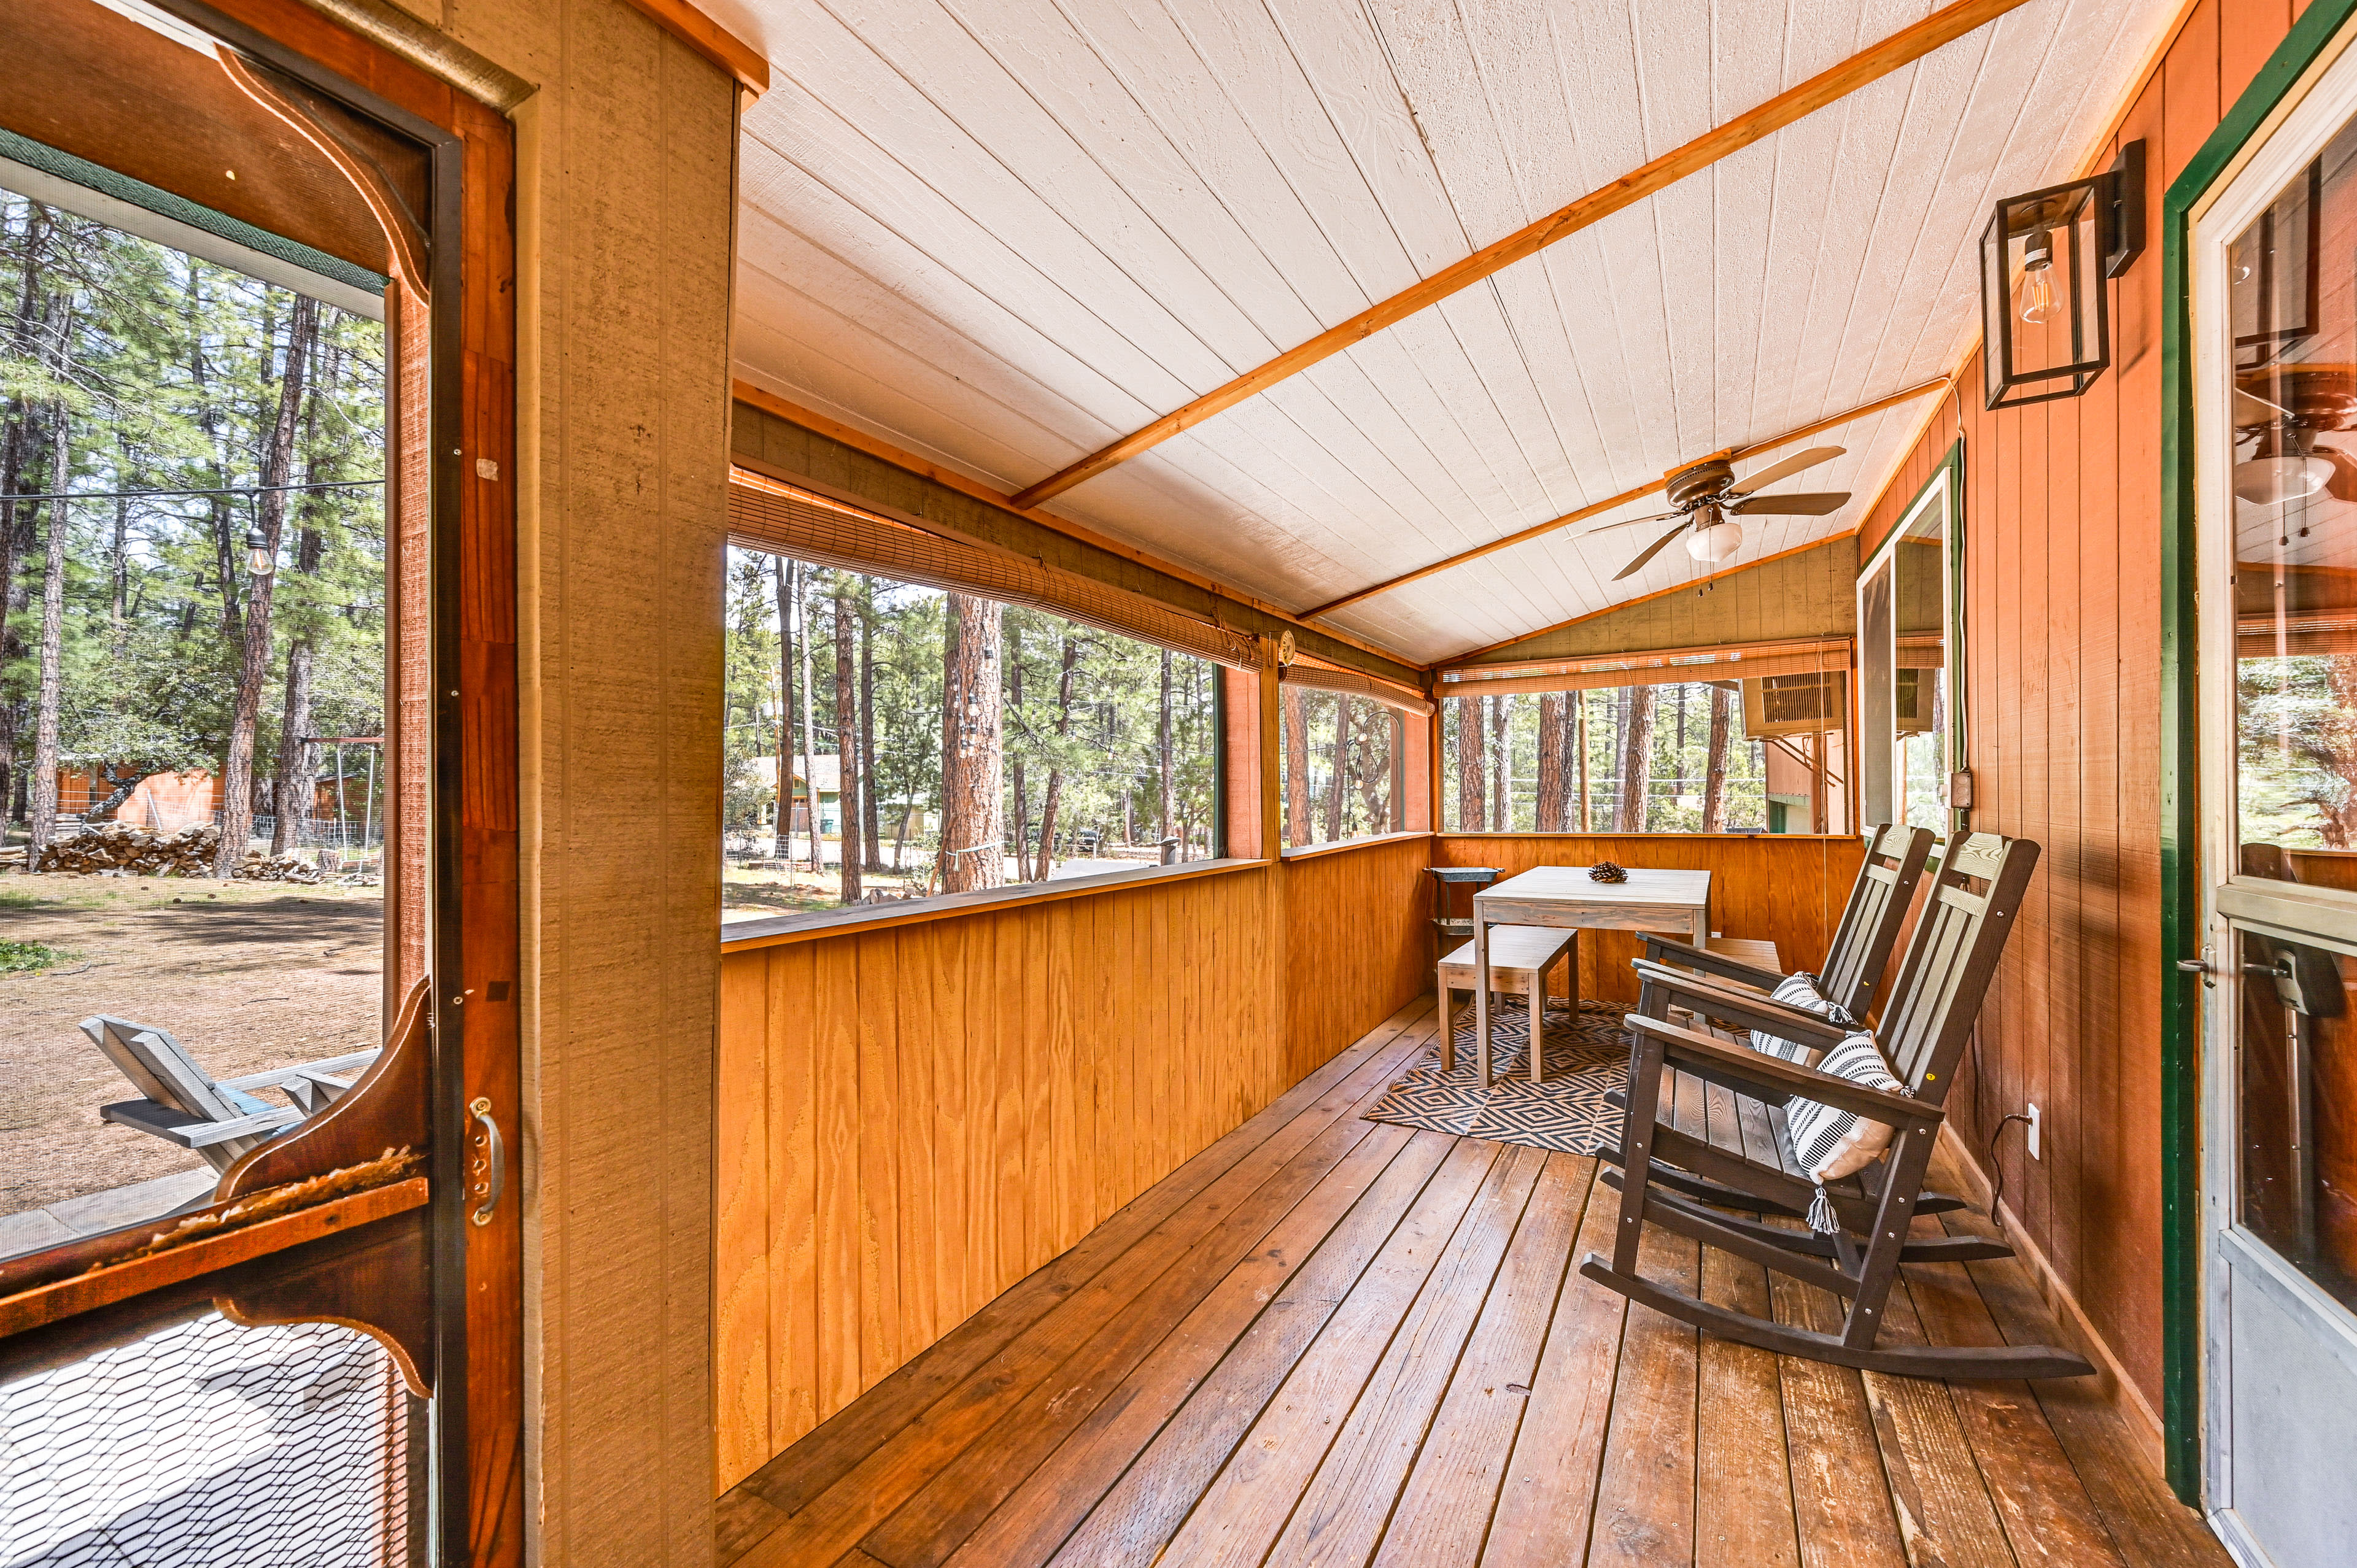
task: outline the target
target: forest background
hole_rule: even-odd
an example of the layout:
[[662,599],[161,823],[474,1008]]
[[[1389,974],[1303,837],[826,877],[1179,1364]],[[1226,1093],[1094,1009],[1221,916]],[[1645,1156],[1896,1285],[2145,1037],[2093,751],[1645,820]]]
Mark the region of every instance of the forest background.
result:
[[59,770],[97,769],[110,811],[146,775],[203,769],[222,779],[224,824],[215,875],[229,874],[256,818],[274,818],[272,849],[285,852],[314,798],[326,749],[308,736],[381,735],[384,661],[383,342],[381,324],[45,204],[0,192],[0,297],[7,315],[0,371],[0,801],[34,862],[59,829]]

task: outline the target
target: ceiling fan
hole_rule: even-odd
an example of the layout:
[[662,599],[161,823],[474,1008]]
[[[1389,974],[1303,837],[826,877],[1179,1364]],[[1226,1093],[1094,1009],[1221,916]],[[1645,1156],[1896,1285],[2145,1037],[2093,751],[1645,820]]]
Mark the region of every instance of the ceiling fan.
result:
[[1741,543],[1741,525],[1732,519],[1744,514],[1822,516],[1834,512],[1851,499],[1851,492],[1796,492],[1770,497],[1756,494],[1765,486],[1845,454],[1845,447],[1828,446],[1807,449],[1779,461],[1736,486],[1730,458],[1721,453],[1671,472],[1663,487],[1674,510],[1603,525],[1588,533],[1675,518],[1679,521],[1614,575],[1617,582],[1639,572],[1671,542],[1692,529],[1687,549],[1696,559],[1714,563],[1729,557]]

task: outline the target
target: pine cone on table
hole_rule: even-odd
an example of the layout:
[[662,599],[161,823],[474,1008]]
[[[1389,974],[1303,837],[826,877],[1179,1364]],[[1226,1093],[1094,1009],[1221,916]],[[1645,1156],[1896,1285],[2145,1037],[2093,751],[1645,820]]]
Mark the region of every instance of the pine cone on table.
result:
[[1591,879],[1598,883],[1609,884],[1625,883],[1628,879],[1628,872],[1622,867],[1614,863],[1604,861],[1590,866],[1588,873]]

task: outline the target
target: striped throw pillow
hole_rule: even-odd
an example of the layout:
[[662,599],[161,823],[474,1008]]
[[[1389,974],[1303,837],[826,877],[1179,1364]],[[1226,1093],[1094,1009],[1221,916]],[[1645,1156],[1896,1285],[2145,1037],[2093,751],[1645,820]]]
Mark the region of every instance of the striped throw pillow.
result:
[[[1894,1131],[1889,1125],[1796,1096],[1786,1105],[1788,1131],[1798,1163],[1819,1184],[1854,1174],[1880,1155],[1890,1143]],[[1902,1094],[1906,1087],[1892,1075],[1870,1032],[1853,1033],[1824,1057],[1818,1069],[1865,1087]]]
[[[1836,1025],[1846,1026],[1856,1021],[1846,1011],[1822,995],[1812,975],[1803,972],[1790,975],[1771,991],[1771,999],[1789,1006],[1821,1015]],[[1816,1047],[1756,1029],[1750,1032],[1751,1047],[1798,1065],[1814,1066],[1824,1053]]]

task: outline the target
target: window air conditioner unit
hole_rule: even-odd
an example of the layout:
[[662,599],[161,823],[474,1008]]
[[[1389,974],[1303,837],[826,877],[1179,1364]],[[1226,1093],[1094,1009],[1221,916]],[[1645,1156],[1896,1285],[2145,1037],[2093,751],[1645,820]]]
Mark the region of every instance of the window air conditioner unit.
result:
[[1745,738],[1753,739],[1816,733],[1845,726],[1847,710],[1846,671],[1828,671],[1743,680]]

